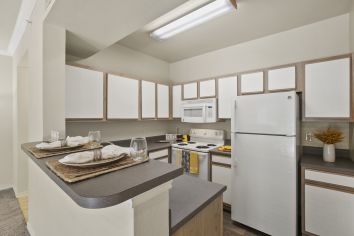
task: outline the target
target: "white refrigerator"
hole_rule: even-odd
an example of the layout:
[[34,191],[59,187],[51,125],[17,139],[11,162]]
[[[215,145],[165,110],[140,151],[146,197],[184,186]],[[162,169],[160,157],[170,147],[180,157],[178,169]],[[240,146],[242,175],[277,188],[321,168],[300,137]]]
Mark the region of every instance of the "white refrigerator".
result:
[[282,92],[257,95],[238,96],[234,102],[232,118],[232,158],[233,162],[232,191],[232,220],[274,236],[292,236],[297,234],[297,188],[298,136],[298,95],[294,92]]

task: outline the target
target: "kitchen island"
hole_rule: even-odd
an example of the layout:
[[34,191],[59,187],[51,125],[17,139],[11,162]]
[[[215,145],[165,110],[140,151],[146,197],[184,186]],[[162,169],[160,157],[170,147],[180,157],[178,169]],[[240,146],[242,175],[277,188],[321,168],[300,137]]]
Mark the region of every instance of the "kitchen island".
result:
[[[28,146],[35,143],[22,144],[22,149],[30,157],[29,166],[29,214],[28,229],[32,236],[51,235],[146,235],[168,235],[171,229],[175,230],[182,227],[219,197],[222,199],[222,193],[225,187],[206,182],[202,185],[198,181],[193,183],[202,186],[205,194],[195,196],[190,199],[194,203],[193,208],[185,204],[175,204],[175,195],[168,192],[175,185],[179,194],[183,194],[188,198],[191,189],[197,189],[198,186],[184,185],[185,180],[176,181],[173,185],[173,180],[182,174],[181,168],[155,160],[132,167],[102,175],[91,179],[75,183],[66,183],[46,167],[47,160],[61,159],[64,155],[60,155],[37,160],[28,150]],[[153,144],[154,150],[168,147],[168,144],[161,144],[160,148],[157,144]],[[222,230],[222,220],[217,223]],[[184,209],[184,214],[177,213]]]

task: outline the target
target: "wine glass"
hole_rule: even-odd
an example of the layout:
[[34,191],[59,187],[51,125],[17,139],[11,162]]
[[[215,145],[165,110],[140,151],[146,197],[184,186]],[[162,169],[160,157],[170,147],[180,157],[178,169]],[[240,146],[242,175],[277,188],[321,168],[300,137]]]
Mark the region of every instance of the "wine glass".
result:
[[91,144],[91,146],[95,146],[101,143],[101,135],[100,131],[89,131],[88,135],[89,141]]
[[138,138],[132,138],[131,141],[130,147],[133,149],[132,154],[133,159],[136,161],[141,161],[147,158],[147,143],[145,138],[141,137],[136,137]]

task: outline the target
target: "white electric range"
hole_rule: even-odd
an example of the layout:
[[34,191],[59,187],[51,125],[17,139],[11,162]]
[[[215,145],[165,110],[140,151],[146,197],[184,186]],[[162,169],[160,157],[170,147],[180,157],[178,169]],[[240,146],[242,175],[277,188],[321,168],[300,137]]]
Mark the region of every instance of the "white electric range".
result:
[[[225,132],[222,130],[200,129],[190,129],[190,142],[183,142],[172,144],[172,163],[180,166],[184,169],[184,173],[193,176],[206,180],[209,180],[209,151],[220,146],[224,145],[225,136]],[[193,174],[189,173],[189,156],[191,152],[195,152],[198,154],[199,164],[199,174]],[[177,155],[182,155],[182,163],[177,163]]]

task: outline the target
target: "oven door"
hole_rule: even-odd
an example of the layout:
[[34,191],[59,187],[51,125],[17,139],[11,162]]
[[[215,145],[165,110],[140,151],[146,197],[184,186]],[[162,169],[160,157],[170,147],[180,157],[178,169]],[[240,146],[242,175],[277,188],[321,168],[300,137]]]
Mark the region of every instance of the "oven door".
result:
[[189,105],[184,105],[182,108],[182,117],[181,121],[183,122],[194,123],[205,123],[206,121],[206,105],[196,104],[187,104]]
[[209,172],[209,155],[208,153],[198,152],[199,166],[199,173],[197,174],[192,174],[185,170],[186,166],[179,166],[181,165],[177,163],[177,152],[185,152],[189,154],[191,152],[188,150],[176,148],[172,148],[172,161],[171,161],[173,165],[176,165],[183,168],[184,170],[184,174],[196,177],[207,181],[210,179]]

